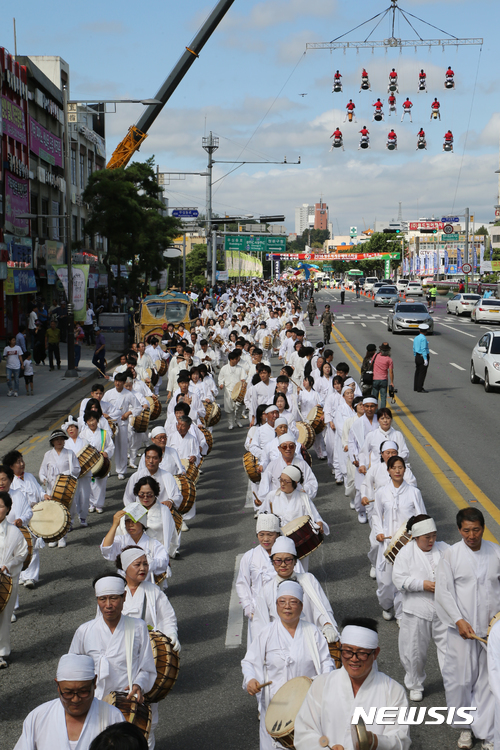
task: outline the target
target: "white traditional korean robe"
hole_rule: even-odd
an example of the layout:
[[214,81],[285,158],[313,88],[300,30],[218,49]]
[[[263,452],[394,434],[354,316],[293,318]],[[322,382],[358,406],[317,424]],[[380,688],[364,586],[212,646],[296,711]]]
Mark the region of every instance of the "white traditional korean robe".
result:
[[[74,498],[70,510],[74,520],[78,518],[86,520],[88,514],[91,490],[92,473],[89,471],[84,475],[79,476]],[[72,451],[77,456],[80,451],[85,448],[88,444],[87,440],[79,433],[75,439],[70,437],[65,443],[65,448]]]
[[[327,736],[330,748],[337,744],[347,750],[354,750],[351,735],[351,718],[356,708],[363,708],[367,714],[371,708],[390,707],[401,707],[408,708],[408,700],[404,688],[386,675],[379,672],[376,660],[371,671],[354,698],[350,677],[345,669],[336,670],[327,675],[322,675],[315,679],[295,720],[294,743],[296,750],[312,750],[320,746],[319,741],[322,736]],[[390,725],[367,724],[366,729],[378,735],[378,750],[408,750],[411,744],[409,726],[399,725],[396,720],[396,724]]]
[[0,524],[0,570],[4,565],[12,579],[13,586],[11,594],[7,603],[0,615],[0,657],[7,657],[11,651],[10,633],[11,625],[11,616],[14,610],[18,593],[19,577],[23,563],[28,553],[28,545],[23,535],[19,529],[5,519]]
[[[110,460],[114,454],[115,448],[111,431],[106,421],[106,428],[98,428],[94,432],[86,425],[81,431],[80,436],[100,452],[105,452]],[[90,493],[90,507],[102,509],[104,506],[108,475],[103,478],[91,478]]]
[[125,638],[127,620],[134,625],[131,670],[132,684],[138,684],[143,692],[148,692],[154,684],[157,674],[146,623],[139,619],[129,618],[123,615],[112,633],[99,612],[96,618],[81,625],[76,631],[68,653],[89,655],[93,658],[98,679],[95,694],[100,699],[113,691],[124,691],[130,687],[127,670]]
[[409,451],[404,437],[401,432],[391,427],[388,431],[384,432],[379,425],[376,430],[369,432],[362,447],[360,455],[360,465],[364,465],[368,468],[373,463],[377,463],[380,459],[380,446],[384,441],[389,440],[395,442],[398,446],[398,455],[404,459],[408,464]]
[[430,552],[423,552],[414,540],[407,543],[395,558],[392,574],[395,587],[402,594],[402,615],[399,633],[399,653],[401,662],[405,670],[405,686],[410,690],[423,691],[424,683],[426,678],[425,669],[428,648],[431,638],[436,644],[439,666],[442,671],[446,649],[446,627],[437,615],[434,600],[434,594],[423,589],[424,580],[435,582],[437,566],[444,552],[450,546],[443,542],[436,542]]
[[[280,453],[280,457],[270,462],[266,469],[262,474],[258,494],[260,500],[264,500],[269,492],[280,488],[279,480],[283,470],[288,466]],[[304,459],[295,456],[293,460],[292,464],[301,470],[304,478],[303,484],[299,485],[299,489],[304,489],[310,499],[315,499],[318,489],[318,482],[313,472]]]
[[[476,737],[492,742],[494,738],[494,699],[488,683],[487,654],[483,644],[477,641],[461,639],[456,626],[457,620],[464,619],[471,625],[478,636],[485,638],[491,618],[500,611],[500,546],[483,539],[480,550],[476,552],[471,551],[463,540],[450,547],[445,551],[437,569],[435,600],[437,614],[447,626],[447,649],[442,673],[448,706],[477,706],[471,728]],[[460,728],[459,724],[454,724],[455,728]]]
[[313,678],[320,674],[329,673],[333,668],[333,663],[329,653],[327,641],[317,627],[301,618],[295,632],[294,637],[288,632],[279,619],[267,626],[252,642],[242,662],[244,680],[243,684],[244,690],[251,679],[257,679],[260,684],[271,680],[272,684],[263,689],[260,706],[260,750],[273,750],[275,744],[265,728],[265,714],[270,701],[280,687],[293,678],[303,676]]
[[[44,493],[42,488],[32,473],[26,472],[22,477],[14,476],[11,486],[11,490],[20,490],[24,495],[30,506],[32,507],[43,499]],[[19,581],[22,582],[28,580],[32,580],[36,582],[39,580],[40,564],[40,559],[39,550],[45,548],[45,542],[40,538],[32,535],[32,544],[33,542],[32,557],[29,566],[20,573]]]
[[124,388],[120,393],[114,388],[106,391],[106,400],[113,406],[113,412],[110,416],[116,421],[118,428],[115,437],[115,466],[117,474],[125,474],[127,467],[127,457],[129,440],[128,423],[127,419],[123,420],[122,415],[131,410],[133,417],[140,415],[142,407],[135,395],[131,392]]
[[133,596],[127,584],[126,589],[126,596],[122,614],[135,618],[143,619],[146,624],[168,636],[177,638],[177,619],[173,608],[168,598],[160,589],[157,585],[148,581],[144,581],[137,588]]
[[124,717],[120,710],[103,701],[94,698],[88,712],[78,741],[70,743],[67,732],[64,708],[59,698],[42,704],[29,713],[23,723],[23,728],[21,736],[15,746],[14,750],[69,750],[88,750],[91,743],[104,729],[111,725],[124,722]]
[[118,530],[118,531],[111,546],[105,547],[102,542],[100,546],[101,552],[105,560],[115,561],[125,547],[130,546],[139,546],[145,551],[149,566],[150,573],[155,574],[159,574],[166,571],[169,563],[169,557],[168,552],[160,542],[144,533],[137,543],[132,538],[125,530],[124,524]]
[[237,383],[245,379],[245,373],[242,367],[238,365],[231,366],[229,363],[220,368],[218,379],[218,386],[223,386],[224,400],[224,410],[228,417],[228,424],[234,426],[235,419],[241,412],[244,404],[238,404],[231,399],[232,390]]
[[334,469],[336,458],[335,438],[337,429],[333,430],[330,425],[332,421],[336,428],[336,421],[335,417],[337,409],[341,401],[341,395],[333,388],[327,395],[326,399],[324,401],[324,412],[325,430],[324,435],[326,452],[329,466]]
[[75,453],[70,450],[63,448],[60,454],[53,448],[46,452],[42,461],[39,472],[39,476],[46,494],[51,495],[58,475],[71,475],[77,479],[80,474],[80,466]]

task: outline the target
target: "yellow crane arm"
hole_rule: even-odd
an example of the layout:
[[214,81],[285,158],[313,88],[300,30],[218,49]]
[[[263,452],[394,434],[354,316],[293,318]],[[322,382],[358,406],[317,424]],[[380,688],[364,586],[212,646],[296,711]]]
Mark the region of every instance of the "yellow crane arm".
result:
[[115,149],[107,165],[107,169],[115,169],[121,167],[126,166],[134,154],[139,148],[143,142],[147,138],[147,134],[142,132],[135,125],[130,127],[128,133]]

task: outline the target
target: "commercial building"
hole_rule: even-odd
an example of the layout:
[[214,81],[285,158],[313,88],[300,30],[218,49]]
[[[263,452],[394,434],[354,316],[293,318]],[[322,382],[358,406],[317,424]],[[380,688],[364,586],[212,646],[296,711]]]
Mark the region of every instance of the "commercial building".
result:
[[305,230],[314,228],[315,222],[315,205],[304,204],[301,206],[295,208],[295,232],[298,236],[302,235]]

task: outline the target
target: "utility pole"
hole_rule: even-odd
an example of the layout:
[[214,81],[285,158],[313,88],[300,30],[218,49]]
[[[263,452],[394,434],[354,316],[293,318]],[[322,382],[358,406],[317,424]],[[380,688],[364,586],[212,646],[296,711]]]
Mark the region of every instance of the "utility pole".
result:
[[202,142],[203,149],[208,153],[207,174],[206,199],[207,203],[206,214],[207,261],[207,270],[208,268],[208,261],[211,256],[212,259],[212,271],[211,282],[214,287],[216,278],[216,267],[217,247],[213,240],[212,227],[212,188],[213,154],[219,147],[219,138],[213,135],[211,130],[208,137],[203,137]]
[[67,320],[67,354],[68,366],[64,377],[78,377],[78,373],[75,367],[75,355],[74,316],[73,291],[72,262],[72,231],[71,222],[72,218],[71,187],[71,147],[69,127],[68,106],[68,87],[66,83],[63,88],[64,126],[65,148],[65,161],[64,170],[66,185],[65,201],[66,215],[66,241],[67,263],[67,298],[68,302],[67,309],[68,313]]
[[[465,241],[464,256],[465,263],[469,263],[469,208],[465,208]],[[464,273],[465,277],[465,292],[467,293],[469,289],[469,275]]]

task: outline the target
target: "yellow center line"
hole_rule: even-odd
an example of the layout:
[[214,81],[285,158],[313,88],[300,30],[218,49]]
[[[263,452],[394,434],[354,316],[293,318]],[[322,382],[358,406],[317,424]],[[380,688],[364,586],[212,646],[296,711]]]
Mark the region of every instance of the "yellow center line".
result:
[[[430,434],[398,397],[396,401],[406,416],[430,445],[467,488],[483,506],[495,521],[500,525],[500,511],[478,486],[468,476]],[[400,417],[395,417],[395,421],[434,477],[455,505],[459,508],[467,507],[468,503],[460,492],[456,489],[437,464],[428,454],[406,426]],[[332,331],[336,343],[353,366],[358,368],[359,362],[355,361],[346,347],[350,349],[357,360],[362,361],[362,358],[350,343],[339,333]],[[497,543],[497,539],[486,529],[484,538]]]

